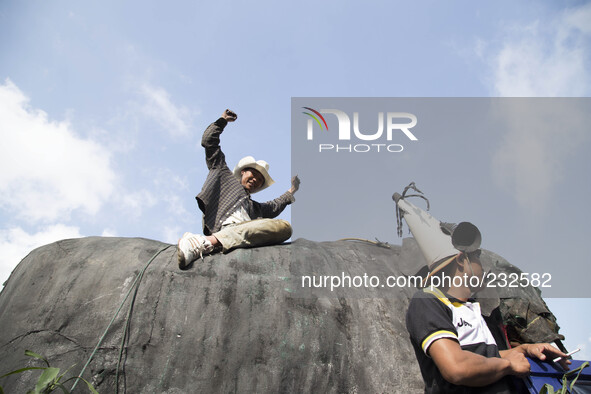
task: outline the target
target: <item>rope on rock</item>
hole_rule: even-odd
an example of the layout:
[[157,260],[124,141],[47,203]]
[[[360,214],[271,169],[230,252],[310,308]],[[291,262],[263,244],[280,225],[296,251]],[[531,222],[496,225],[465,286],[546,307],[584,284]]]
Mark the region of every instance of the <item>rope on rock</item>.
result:
[[383,242],[376,238],[375,237],[376,241],[372,241],[367,239],[357,238],[344,238],[337,240],[340,241],[357,241],[366,242],[377,246],[386,248],[390,249],[390,245],[386,242]]
[[[416,187],[415,182],[411,182],[408,186],[406,186],[400,198],[400,199],[404,199],[408,197],[418,197],[426,201],[427,206],[426,210],[429,211],[430,207],[429,200],[424,196],[422,191],[421,191]],[[401,208],[396,205],[397,229],[397,233],[399,237],[403,237],[403,224],[402,220],[404,213]],[[413,194],[405,195],[410,188],[420,194]]]
[[[120,351],[116,374],[116,392],[118,392],[118,383],[119,369],[123,351],[124,343],[127,336],[127,332],[129,325],[129,321],[139,286],[145,272],[149,266],[158,255],[173,245],[167,245],[156,252],[138,274],[136,278],[125,296],[104,332],[98,342],[89,358],[84,366],[78,376],[82,377],[83,374],[98,350],[111,326],[121,310],[125,302],[133,290],[135,290],[130,305],[126,321],[125,328]],[[77,379],[70,390],[73,391],[79,381]]]

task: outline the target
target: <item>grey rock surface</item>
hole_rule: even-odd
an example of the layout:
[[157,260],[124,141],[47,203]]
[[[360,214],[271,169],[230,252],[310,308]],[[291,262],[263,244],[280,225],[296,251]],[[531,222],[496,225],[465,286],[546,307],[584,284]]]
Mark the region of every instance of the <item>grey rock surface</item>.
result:
[[[224,255],[207,256],[184,272],[177,269],[176,246],[172,245],[154,259],[141,280],[129,322],[129,334],[124,349],[118,391],[132,393],[279,393],[291,392],[354,393],[423,393],[422,379],[405,328],[405,313],[413,288],[388,289],[359,287],[336,290],[302,288],[302,275],[380,275],[411,275],[419,269],[423,261],[413,240],[405,239],[402,246],[380,247],[368,243],[341,241],[319,243],[298,239],[294,243],[253,249],[239,249]],[[76,363],[68,376],[78,374],[140,272],[155,253],[169,245],[147,239],[90,237],[60,241],[34,250],[15,269],[0,295],[0,375],[14,369],[40,364],[23,355],[26,349],[45,355],[53,366],[65,369]],[[131,296],[125,303],[84,375],[102,393],[115,393],[115,374]],[[27,372],[2,379],[0,383],[7,393],[27,392],[38,373]],[[78,384],[76,392],[88,392],[83,384]]]

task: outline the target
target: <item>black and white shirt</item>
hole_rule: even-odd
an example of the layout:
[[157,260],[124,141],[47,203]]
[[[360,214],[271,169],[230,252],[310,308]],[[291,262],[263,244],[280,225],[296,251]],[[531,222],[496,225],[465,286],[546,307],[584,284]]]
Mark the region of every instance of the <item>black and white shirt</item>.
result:
[[410,303],[406,318],[407,329],[425,382],[425,393],[511,393],[510,380],[505,378],[492,385],[478,388],[453,385],[445,380],[434,362],[429,355],[429,347],[436,341],[443,338],[447,338],[457,341],[462,349],[487,357],[500,357],[498,346],[490,330],[482,316],[479,303],[475,302],[463,302],[447,296],[438,289],[425,288],[414,295]]

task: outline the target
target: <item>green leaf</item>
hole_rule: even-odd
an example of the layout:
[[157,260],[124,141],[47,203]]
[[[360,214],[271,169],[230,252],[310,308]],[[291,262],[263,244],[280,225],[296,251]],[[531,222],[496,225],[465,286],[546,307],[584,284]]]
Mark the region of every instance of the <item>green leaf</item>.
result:
[[61,379],[77,364],[74,364],[61,374],[55,381],[56,383],[60,382]]
[[40,355],[29,350],[25,350],[25,355],[36,358],[42,360],[46,363],[47,367],[50,367],[50,365],[47,359],[44,357]]
[[70,391],[66,389],[64,385],[58,383],[56,387],[56,388],[60,388],[64,394],[70,394]]
[[[586,362],[577,368],[569,371],[564,374],[561,379],[562,387],[555,392],[553,388],[550,384],[545,384],[540,391],[539,394],[565,394],[571,391],[581,373],[583,369],[589,366],[589,362]],[[571,382],[569,387],[569,378],[576,374],[576,375]]]
[[540,394],[555,394],[554,387],[549,384],[546,383],[541,389],[539,393]]
[[57,368],[48,367],[41,375],[38,380],[34,390],[35,393],[42,393],[54,383],[55,379],[59,373],[61,369]]
[[[86,380],[82,378],[79,379],[81,379],[86,383],[90,391],[94,394],[99,394],[97,390],[95,389],[91,383]],[[0,394],[2,394],[1,392]]]
[[43,370],[47,368],[45,367],[25,367],[27,368],[22,368],[8,373],[4,375],[0,376],[0,378],[3,378],[10,375],[14,374],[21,373],[28,370],[36,370],[40,369]]
[[[87,385],[90,391],[94,394],[99,394],[92,384],[85,379],[81,377],[74,377],[67,379],[63,384],[69,382],[67,381],[79,379],[85,382]],[[1,392],[0,394],[2,394]]]
[[587,361],[582,364],[582,365],[575,369],[571,371],[569,371],[568,375],[570,376],[574,374],[576,371],[576,376],[572,381],[570,385],[569,390],[572,391],[573,387],[581,374],[583,369],[589,366],[589,362]]

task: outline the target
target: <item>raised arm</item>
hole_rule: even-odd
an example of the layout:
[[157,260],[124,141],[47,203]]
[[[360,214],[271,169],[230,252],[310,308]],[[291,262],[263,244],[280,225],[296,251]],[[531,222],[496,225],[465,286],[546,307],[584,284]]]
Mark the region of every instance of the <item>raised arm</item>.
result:
[[263,203],[254,202],[256,206],[256,210],[258,215],[262,218],[274,218],[280,214],[286,207],[288,205],[296,201],[294,195],[299,188],[300,182],[299,178],[297,175],[291,178],[291,188],[279,197],[273,200],[268,201]]
[[293,194],[288,191],[279,197],[273,200],[262,203],[253,202],[258,205],[257,214],[262,218],[274,218],[280,214],[287,206],[295,201]]
[[206,156],[206,161],[208,169],[219,167],[226,165],[225,158],[220,146],[220,136],[228,122],[232,122],[237,119],[237,115],[233,112],[227,109],[226,109],[220,118],[210,125],[205,131],[203,135],[201,145],[205,148]]
[[555,347],[548,343],[537,343],[533,344],[523,344],[508,350],[499,351],[502,358],[510,357],[512,353],[520,353],[530,358],[536,358],[543,361],[548,360],[552,360],[560,356],[561,358],[558,363],[563,369],[568,370],[571,363],[571,361],[567,359],[567,355]]

